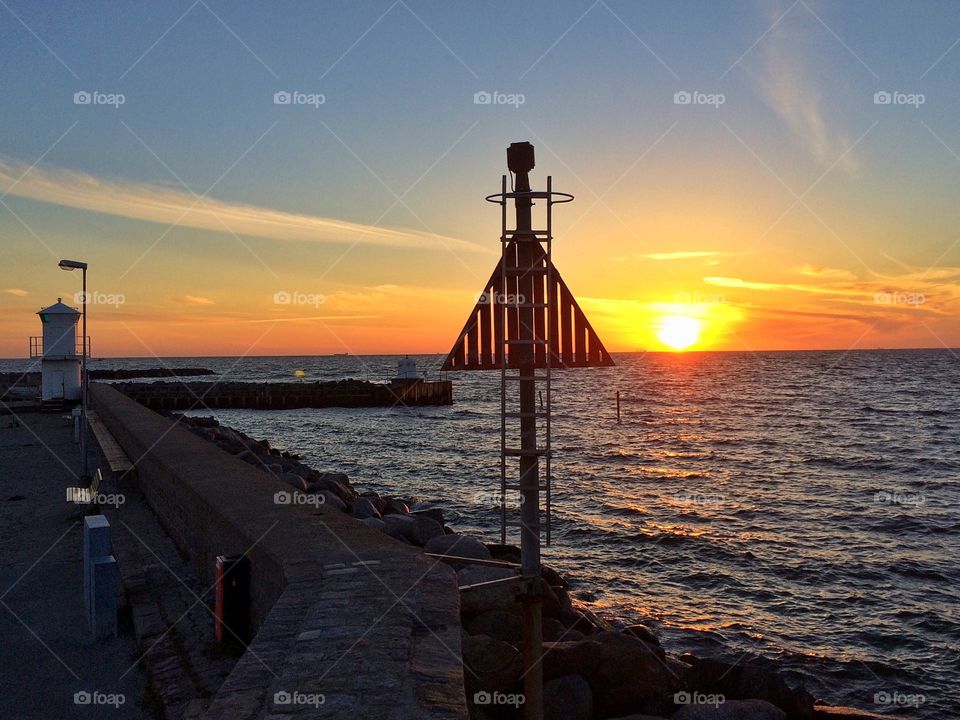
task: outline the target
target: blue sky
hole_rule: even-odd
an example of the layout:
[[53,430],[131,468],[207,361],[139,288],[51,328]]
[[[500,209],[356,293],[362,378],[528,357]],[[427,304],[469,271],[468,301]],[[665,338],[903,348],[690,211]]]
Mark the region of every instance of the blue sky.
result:
[[[57,291],[64,277],[45,278],[52,255],[85,254],[100,260],[102,282],[139,300],[117,312],[133,323],[174,312],[178,297],[209,298],[190,313],[235,312],[243,288],[299,287],[323,272],[321,292],[377,295],[385,285],[467,294],[487,276],[498,230],[496,213],[480,199],[497,188],[507,143],[528,138],[538,147],[538,168],[579,198],[561,217],[570,229],[558,242],[558,259],[575,290],[615,316],[606,323],[623,345],[631,337],[617,318],[719,276],[789,287],[786,269],[818,268],[848,273],[831,305],[805,309],[837,315],[835,346],[848,346],[882,308],[859,309],[849,325],[840,322],[846,290],[902,289],[942,293],[929,325],[957,312],[953,273],[931,289],[923,270],[959,267],[954,189],[960,176],[959,8],[955,2],[527,2],[294,2],[42,3],[4,0],[0,8],[0,74],[6,98],[0,110],[0,193],[8,192],[0,209],[6,270],[0,286],[26,291],[0,299],[6,355],[15,352],[23,326],[17,314]],[[225,218],[238,208],[255,208],[224,233],[219,216],[178,224],[165,214],[144,218],[144,208],[166,189],[175,208],[206,192]],[[264,212],[326,219],[297,242],[263,231]],[[908,320],[892,315],[879,319],[894,344],[935,345],[949,330],[903,330]],[[787,312],[794,301],[766,296],[728,298],[739,318],[756,306]],[[716,266],[652,262],[651,253],[715,252]],[[122,93],[121,107],[75,105],[75,92]],[[682,91],[724,95],[720,107],[676,105],[673,96]],[[520,107],[474,104],[478,90],[523,95]],[[874,104],[878,90],[924,96],[919,107]],[[323,94],[323,105],[276,105],[277,91]],[[397,232],[353,247],[352,235],[369,226]],[[460,326],[437,309],[424,316],[448,335]],[[718,329],[725,348],[738,345],[726,326]],[[355,344],[371,349],[362,331]]]

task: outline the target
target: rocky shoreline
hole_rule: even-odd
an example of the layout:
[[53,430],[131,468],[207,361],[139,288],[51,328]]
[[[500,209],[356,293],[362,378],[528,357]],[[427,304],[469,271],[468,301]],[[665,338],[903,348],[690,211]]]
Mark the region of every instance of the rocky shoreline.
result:
[[[804,689],[789,686],[770,661],[753,657],[733,663],[667,652],[653,632],[643,625],[613,626],[570,597],[568,580],[546,565],[542,575],[544,649],[543,653],[545,720],[816,720],[824,718],[868,719],[893,717],[826,705]],[[426,552],[502,562],[504,566],[453,564],[461,587],[515,575],[515,570],[505,564],[520,562],[518,547],[486,543],[474,537],[458,534],[446,524],[442,508],[410,498],[388,497],[372,491],[358,491],[343,472],[320,472],[304,464],[298,455],[276,449],[266,440],[256,440],[209,417],[173,416],[197,435],[291,486],[290,495],[277,501],[328,505],[399,541],[422,548]],[[462,653],[470,718],[485,720],[523,717],[520,583],[506,583],[461,591]]]

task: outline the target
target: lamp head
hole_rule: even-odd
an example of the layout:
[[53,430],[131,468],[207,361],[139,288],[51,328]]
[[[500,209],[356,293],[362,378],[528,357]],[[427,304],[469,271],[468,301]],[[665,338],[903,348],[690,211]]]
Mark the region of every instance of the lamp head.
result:
[[64,259],[59,262],[58,266],[62,269],[67,271],[71,271],[75,269],[87,270],[87,263],[73,260]]
[[534,146],[528,142],[515,142],[510,145],[507,150],[507,157],[508,169],[515,174],[529,173],[535,166],[535,161]]

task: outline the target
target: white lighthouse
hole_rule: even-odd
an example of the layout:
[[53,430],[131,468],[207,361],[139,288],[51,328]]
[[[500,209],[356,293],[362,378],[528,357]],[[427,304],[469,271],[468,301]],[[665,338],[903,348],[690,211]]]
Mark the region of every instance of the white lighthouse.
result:
[[79,401],[81,397],[81,369],[82,353],[78,354],[77,324],[81,314],[77,310],[62,303],[62,299],[58,298],[57,303],[42,309],[38,312],[42,325],[42,344],[38,348],[37,338],[31,338],[31,357],[41,356],[42,401]]

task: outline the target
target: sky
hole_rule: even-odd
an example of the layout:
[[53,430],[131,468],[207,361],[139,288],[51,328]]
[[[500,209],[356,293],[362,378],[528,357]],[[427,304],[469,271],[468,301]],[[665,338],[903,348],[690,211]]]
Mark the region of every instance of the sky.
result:
[[95,356],[441,353],[449,350],[499,257],[499,209],[483,198],[499,190],[508,143],[527,140],[536,146],[535,188],[552,174],[554,187],[577,197],[554,210],[554,261],[609,350],[756,350],[960,347],[960,82],[960,7],[952,0],[827,0],[456,2],[445,0],[258,2],[214,0],[44,2],[0,1],[0,357],[24,357],[41,326],[35,312],[58,299],[79,305],[80,276],[57,269],[61,257],[88,261],[89,326]]

